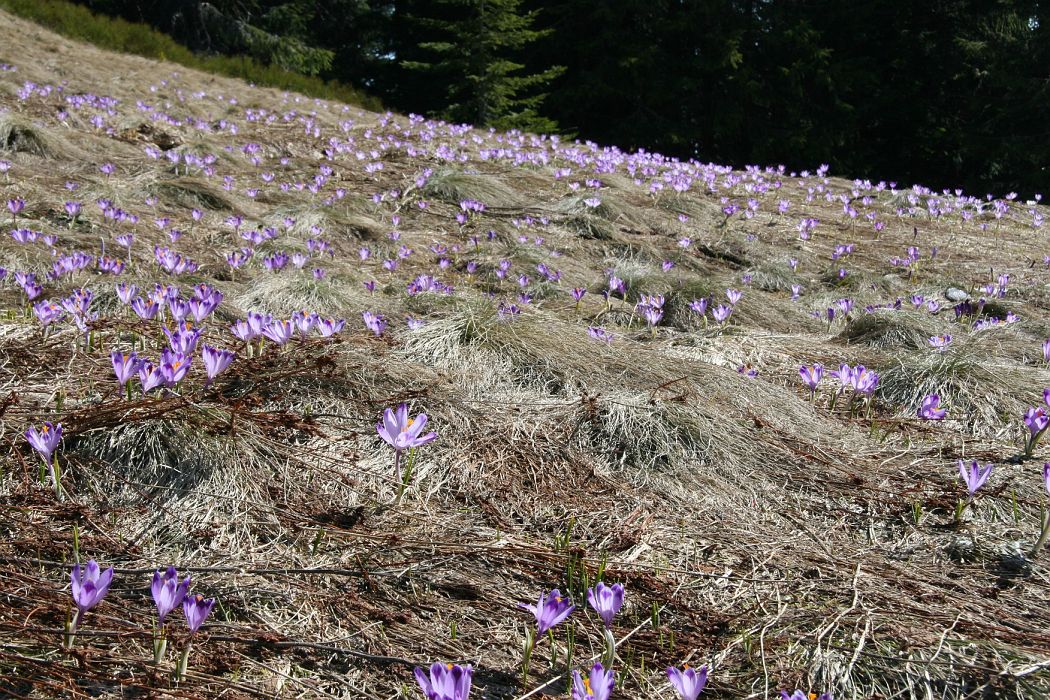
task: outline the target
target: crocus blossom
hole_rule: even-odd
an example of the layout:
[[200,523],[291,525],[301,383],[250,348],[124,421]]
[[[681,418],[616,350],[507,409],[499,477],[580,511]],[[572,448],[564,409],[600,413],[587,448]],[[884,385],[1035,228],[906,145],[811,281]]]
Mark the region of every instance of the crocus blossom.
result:
[[703,690],[707,682],[708,670],[706,665],[701,667],[698,671],[686,665],[682,670],[672,667],[667,667],[666,672],[671,683],[675,688],[683,700],[695,700]]
[[102,573],[97,562],[91,558],[84,567],[77,563],[73,568],[71,574],[71,590],[74,601],[78,609],[78,619],[82,618],[83,614],[97,606],[107,594],[112,581],[114,571],[111,567]]
[[609,586],[600,581],[595,587],[587,589],[587,598],[589,605],[598,613],[606,628],[611,628],[613,619],[623,605],[624,595],[624,586],[619,583]]
[[174,609],[182,604],[189,588],[191,580],[189,574],[180,584],[175,567],[169,566],[163,574],[159,569],[153,575],[151,586],[151,593],[158,611],[159,624],[163,625],[166,616]]
[[396,410],[388,409],[384,411],[382,423],[377,424],[377,429],[379,436],[398,452],[427,444],[437,438],[437,434],[433,432],[421,434],[428,421],[427,415],[423,412],[414,418],[409,417],[407,404],[401,403]]
[[1050,425],[1050,416],[1043,406],[1027,408],[1023,418],[1024,425],[1029,429],[1029,436],[1026,441],[1025,446],[1025,456],[1031,456],[1040,439]]
[[942,420],[946,415],[948,409],[940,408],[940,397],[936,394],[932,394],[925,397],[918,412],[918,417],[924,420]]
[[559,589],[552,589],[549,594],[541,594],[536,605],[520,603],[519,606],[532,612],[536,619],[537,625],[536,637],[540,637],[550,629],[566,619],[575,607],[568,598],[563,597]]
[[201,353],[207,376],[207,383],[210,384],[215,378],[219,374],[227,368],[235,357],[235,353],[229,350],[216,348],[208,345],[204,345]]
[[961,475],[966,485],[969,495],[972,497],[978,489],[986,483],[993,469],[993,465],[989,463],[982,468],[975,459],[968,466],[964,460],[958,460],[958,467]]
[[201,594],[191,595],[187,594],[183,600],[183,609],[187,624],[191,633],[196,633],[210,613],[216,602],[214,598],[204,598]]
[[473,669],[471,665],[459,666],[461,665],[434,663],[429,670],[429,676],[419,667],[414,668],[414,675],[427,700],[467,700],[470,692]]
[[50,462],[51,456],[57,448],[61,440],[62,434],[62,425],[49,422],[44,422],[39,431],[33,427],[28,428],[25,432],[25,436],[32,447],[39,452],[45,462]]
[[818,363],[811,367],[803,365],[799,370],[800,376],[804,385],[808,387],[811,393],[814,393],[824,374],[824,367]]
[[596,663],[591,669],[588,677],[584,678],[578,670],[574,670],[573,677],[572,700],[608,700],[611,696],[615,681],[613,669],[605,670],[601,663]]
[[261,334],[273,341],[279,345],[285,345],[291,338],[294,331],[294,327],[290,320],[274,320],[261,330]]

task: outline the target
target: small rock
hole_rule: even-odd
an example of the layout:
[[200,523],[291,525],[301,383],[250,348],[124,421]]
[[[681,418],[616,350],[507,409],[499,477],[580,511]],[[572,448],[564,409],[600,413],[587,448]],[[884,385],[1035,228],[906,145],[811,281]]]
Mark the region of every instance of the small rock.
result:
[[953,287],[948,287],[944,294],[947,299],[953,302],[963,302],[970,298],[969,293],[959,288]]

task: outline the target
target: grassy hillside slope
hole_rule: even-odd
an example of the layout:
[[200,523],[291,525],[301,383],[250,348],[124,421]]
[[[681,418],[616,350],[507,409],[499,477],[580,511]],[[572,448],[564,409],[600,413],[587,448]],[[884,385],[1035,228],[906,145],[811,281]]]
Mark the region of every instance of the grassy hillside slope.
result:
[[[1050,695],[1050,600],[1045,559],[1030,556],[1047,496],[1041,474],[1046,448],[1022,458],[1025,407],[1041,405],[1050,377],[1042,347],[1050,332],[1044,206],[912,187],[761,167],[741,171],[523,134],[505,134],[352,108],[76,43],[0,12],[0,203],[0,268],[0,499],[0,697],[418,697],[411,669],[436,662],[474,665],[474,698],[565,697],[568,671],[587,667],[603,653],[602,626],[584,596],[597,579],[626,585],[626,604],[615,619],[617,698],[674,697],[664,667],[711,665],[707,697],[753,698],[802,687],[846,698],[1038,698]],[[194,640],[187,678],[171,681],[175,655],[190,640],[180,612],[171,614],[168,655],[153,665],[151,575],[169,564],[193,576],[193,590],[219,601]],[[158,364],[183,301],[214,291],[223,301],[185,334],[204,327],[185,378],[143,393],[137,375],[121,390],[110,354],[134,352]],[[74,556],[116,568],[111,590],[85,618],[72,652],[60,650]],[[405,401],[439,437],[416,451],[401,498],[391,448],[376,435],[383,411]],[[526,679],[520,668],[522,642],[534,618],[518,606],[557,586],[578,605],[571,618],[539,641]],[[267,338],[238,339],[229,329],[253,311],[283,320],[346,319],[345,328],[325,338],[315,329],[282,345]],[[61,422],[61,500],[22,432]],[[959,516],[959,460],[995,463],[990,478]],[[132,283],[144,301],[155,290],[163,310],[147,321],[118,297],[116,283]],[[207,383],[200,350],[205,344],[237,353],[229,367]],[[921,421],[916,414],[931,393],[949,410],[944,421]],[[798,371],[816,362],[829,369],[812,397]],[[842,363],[869,368],[845,388],[831,375]]]

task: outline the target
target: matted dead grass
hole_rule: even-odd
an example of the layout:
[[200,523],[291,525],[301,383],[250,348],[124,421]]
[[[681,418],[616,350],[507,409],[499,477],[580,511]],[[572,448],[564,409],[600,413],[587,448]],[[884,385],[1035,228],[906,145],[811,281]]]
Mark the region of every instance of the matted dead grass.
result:
[[[839,199],[807,201],[795,178],[752,169],[751,182],[780,180],[754,218],[725,217],[718,193],[640,189],[611,152],[580,143],[555,156],[548,142],[370,113],[76,45],[0,12],[0,59],[19,70],[0,74],[0,157],[13,165],[0,180],[0,201],[20,195],[29,203],[18,224],[58,236],[58,249],[93,251],[123,228],[100,218],[94,200],[104,197],[139,218],[128,282],[213,283],[226,297],[201,340],[238,351],[239,357],[214,385],[127,401],[113,383],[108,351],[155,343],[159,327],[139,322],[116,301],[111,279],[86,271],[45,285],[54,301],[85,285],[96,290],[100,319],[88,337],[66,325],[42,333],[12,281],[0,285],[0,525],[0,697],[413,698],[412,666],[441,662],[473,662],[478,697],[517,698],[564,695],[566,673],[602,653],[601,625],[583,609],[584,591],[598,576],[627,585],[627,605],[616,620],[618,697],[669,697],[663,666],[712,663],[711,697],[770,698],[781,688],[831,689],[837,698],[1042,698],[1050,695],[1050,582],[1042,559],[1028,556],[1044,501],[1034,461],[1020,460],[1020,413],[1050,380],[1039,346],[1047,331],[1046,272],[1021,214],[983,232],[954,220],[895,215],[909,198],[882,193],[869,208],[887,223],[881,234],[843,218]],[[171,562],[220,602],[196,644],[188,680],[178,685],[151,660],[149,575]],[[344,334],[249,353],[225,328],[249,309],[285,316],[302,309],[348,319]],[[390,453],[374,431],[382,410],[403,401],[428,415],[440,438],[422,450],[400,504]],[[118,568],[112,592],[88,618],[72,654],[59,649],[73,552]],[[571,660],[565,627],[542,645],[526,683],[517,664],[528,616],[517,605],[557,585],[578,603]],[[245,244],[226,217],[243,216],[240,231],[275,226],[282,234],[255,253],[304,251],[310,238],[329,241],[336,255],[316,257],[305,270],[227,269],[221,255]],[[882,373],[871,411],[851,409],[827,382],[812,401],[797,379],[799,364],[863,363]],[[990,282],[988,268],[1012,274],[1008,294],[986,306],[984,318],[1018,314],[1016,324],[974,332],[942,296],[946,281],[970,291]],[[20,433],[46,419],[64,423],[65,501],[36,482],[37,462]],[[80,111],[57,123],[58,96],[18,101],[25,80],[48,86],[66,80],[68,94],[117,97],[109,135]],[[150,261],[153,245],[174,245],[153,221],[163,216],[186,232],[175,247],[202,264],[193,276],[163,279]],[[993,480],[957,523],[957,458],[996,462]],[[4,233],[0,265],[45,276],[55,257],[43,243],[19,245]],[[725,304],[727,287],[744,294],[724,328],[688,309],[693,299]],[[149,144],[214,161],[215,177],[144,155]],[[935,391],[952,407],[949,421],[931,426],[912,417],[924,395]],[[665,317],[650,331],[633,305],[651,293],[666,296]],[[435,274],[455,292],[407,295],[406,283],[421,273]],[[323,164],[344,196],[330,200],[305,188]],[[912,276],[889,265],[912,245],[922,245],[923,263]],[[573,190],[550,175],[561,166],[602,182]],[[460,225],[451,219],[465,198],[483,202],[488,212]],[[381,339],[362,328],[361,311],[383,313],[391,324]],[[135,101],[163,104],[173,123],[146,123]],[[533,301],[510,314],[521,273],[532,277]],[[856,305],[846,321],[814,318],[846,296]],[[238,134],[197,128],[190,118],[238,120]],[[627,300],[601,298],[610,271],[627,282]],[[800,242],[794,225],[804,215],[821,221],[812,241]],[[943,355],[929,348],[928,336],[948,332],[957,338]],[[909,309],[913,292],[940,303],[937,314]],[[543,158],[517,164],[503,154],[511,143]],[[380,266],[404,245],[416,251],[391,273]],[[66,198],[83,200],[84,212],[74,224],[62,211]],[[288,118],[240,120],[246,105]],[[429,246],[441,242],[449,265],[436,272]],[[588,336],[588,326],[602,326],[615,337],[608,345]],[[820,184],[838,196],[854,183],[832,178]],[[899,296],[906,308],[864,314],[864,305],[892,305]],[[240,149],[251,142],[266,161],[255,167]],[[739,183],[724,190],[741,202],[756,194]],[[264,173],[305,187],[266,187]],[[846,241],[857,247],[843,262],[830,257]],[[540,281],[540,265],[563,273],[559,281]],[[779,198],[791,200],[790,215],[770,214]],[[333,157],[330,137],[356,145]],[[576,285],[588,289],[579,305],[567,293]],[[511,262],[506,281],[493,276],[501,261]]]

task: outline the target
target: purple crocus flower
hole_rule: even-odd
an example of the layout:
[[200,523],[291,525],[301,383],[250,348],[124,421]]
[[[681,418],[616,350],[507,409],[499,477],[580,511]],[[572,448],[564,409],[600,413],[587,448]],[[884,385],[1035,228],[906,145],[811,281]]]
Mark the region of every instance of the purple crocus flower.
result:
[[[290,320],[274,320],[262,329],[262,335],[272,340],[279,345],[285,345],[291,338],[294,331],[294,327]],[[252,321],[249,317],[249,323]]]
[[733,310],[732,306],[727,306],[723,304],[719,304],[712,310],[712,314],[715,320],[720,324],[724,323],[731,315]]
[[39,431],[35,428],[31,427],[26,430],[24,435],[32,447],[37,450],[43,458],[45,462],[50,462],[51,456],[57,448],[61,440],[62,434],[62,424],[55,425],[50,422],[44,422]]
[[24,199],[20,198],[14,198],[7,201],[7,207],[15,218],[24,208],[26,203]]
[[582,287],[577,287],[572,289],[571,293],[574,300],[579,303],[585,294],[586,293],[586,289]]
[[117,295],[121,302],[125,304],[130,304],[133,297],[134,298],[138,290],[136,285],[128,283],[119,283],[115,285]]
[[1033,439],[1044,431],[1050,423],[1050,418],[1043,407],[1029,407],[1024,414],[1024,423],[1029,430]]
[[179,352],[175,352],[165,349],[162,353],[160,360],[160,368],[165,384],[172,385],[179,383],[184,379],[190,367],[191,357],[185,353]]
[[639,304],[637,309],[645,319],[648,325],[655,328],[655,327],[663,317],[663,311],[660,307],[644,304]]
[[125,353],[118,351],[111,352],[112,365],[119,385],[123,388],[132,376],[137,373],[141,365],[141,361],[135,352]]
[[942,420],[946,415],[948,409],[940,408],[940,397],[936,394],[932,394],[927,396],[923,399],[922,404],[918,412],[918,417],[924,420]]
[[946,351],[954,338],[950,335],[936,335],[938,336],[933,336],[928,339],[929,344],[937,351],[942,352]]
[[873,393],[877,385],[879,377],[874,371],[869,370],[862,365],[859,365],[853,368],[850,380],[850,384],[858,393],[868,395]]
[[424,435],[420,435],[428,420],[427,414],[421,413],[415,418],[409,417],[407,404],[401,403],[396,410],[386,409],[383,415],[383,422],[377,425],[378,435],[398,452],[425,445],[438,437],[433,431]]
[[979,488],[985,484],[989,477],[993,467],[990,463],[981,468],[975,459],[968,466],[963,460],[959,460],[958,464],[960,473],[967,487],[970,496],[972,497]]
[[593,339],[610,344],[614,338],[613,334],[602,327],[588,327],[588,333]]
[[131,303],[132,310],[143,320],[150,320],[155,318],[160,308],[159,304],[155,301],[151,300],[146,300],[141,297],[135,297]]
[[608,587],[604,582],[600,582],[593,588],[588,589],[587,594],[588,603],[599,615],[607,629],[611,629],[613,619],[622,606],[624,599],[624,586],[618,583]]
[[194,595],[186,595],[183,600],[183,607],[185,618],[191,634],[196,633],[210,613],[216,602],[214,598],[209,598],[205,599],[201,594]]
[[1046,462],[1048,463],[1044,463],[1042,473],[1045,488],[1050,495],[1050,462]]
[[233,335],[239,339],[246,342],[250,341],[255,338],[257,334],[252,329],[249,323],[243,320],[238,320],[231,326],[230,330]]
[[164,373],[162,367],[156,366],[150,362],[144,361],[139,368],[138,374],[143,394],[147,393],[153,389],[160,386],[165,383]]
[[101,573],[98,563],[93,559],[88,561],[86,567],[82,568],[80,564],[74,566],[71,573],[71,588],[73,599],[78,608],[77,623],[82,618],[83,614],[95,607],[107,594],[111,583],[114,571],[112,567]]
[[376,337],[381,336],[386,327],[386,320],[381,314],[377,314],[370,311],[365,311],[361,314],[366,327],[373,332]]
[[541,594],[536,605],[520,603],[519,606],[532,612],[536,618],[537,624],[536,638],[540,637],[550,629],[566,619],[575,607],[568,598],[563,598],[559,589],[552,589],[549,594]]
[[814,693],[805,693],[799,689],[790,694],[785,690],[780,690],[781,700],[833,700],[833,697],[831,693],[824,693],[818,696]]
[[45,327],[57,321],[64,316],[64,313],[59,305],[47,300],[43,300],[33,305],[33,310],[34,314],[41,323]]
[[341,319],[330,319],[319,318],[314,326],[322,337],[329,337],[342,330],[345,325],[345,320]]
[[163,574],[159,570],[154,573],[151,586],[151,592],[158,611],[159,625],[162,626],[168,613],[182,604],[189,588],[191,579],[189,575],[180,583],[175,567],[169,566]]
[[683,700],[695,700],[705,687],[707,681],[708,669],[706,665],[701,667],[698,672],[686,664],[681,672],[675,667],[667,667],[666,672],[671,683],[678,692]]
[[210,384],[215,378],[215,377],[226,369],[235,357],[235,353],[225,349],[219,349],[205,344],[202,348],[202,353],[201,353],[207,376],[207,383]]
[[180,320],[177,330],[173,331],[166,327],[163,330],[169,341],[169,346],[172,351],[186,354],[190,354],[194,352],[203,329],[194,329],[188,324]]
[[473,668],[469,664],[464,666],[435,663],[429,668],[429,679],[423,669],[416,667],[414,671],[414,676],[428,700],[467,700],[470,691]]
[[615,682],[613,669],[605,670],[601,663],[595,663],[586,679],[575,669],[573,674],[572,700],[608,700],[611,696]]
[[815,391],[824,374],[824,367],[818,363],[810,367],[804,365],[800,367],[799,373],[804,384],[809,388],[812,395]]
[[291,320],[304,340],[306,337],[319,320],[319,315],[312,312],[307,312],[306,310],[293,313]]
[[169,311],[173,319],[177,322],[183,321],[190,313],[190,308],[188,302],[178,297],[173,298],[169,298],[168,303]]

